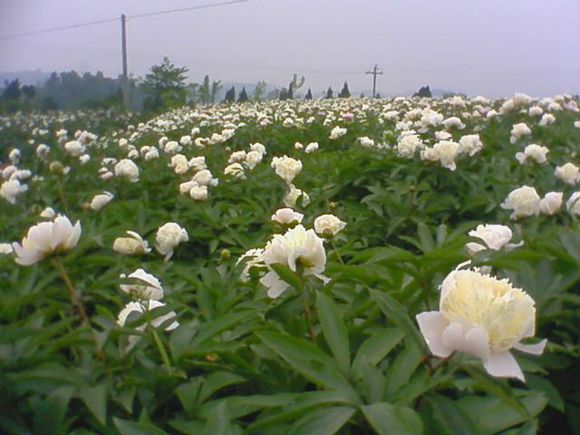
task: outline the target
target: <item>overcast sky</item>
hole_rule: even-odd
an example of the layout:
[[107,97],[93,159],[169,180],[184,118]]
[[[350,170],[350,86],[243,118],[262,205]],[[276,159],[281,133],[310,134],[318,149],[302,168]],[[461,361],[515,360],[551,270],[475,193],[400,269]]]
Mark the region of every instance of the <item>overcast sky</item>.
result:
[[[177,65],[189,67],[190,80],[199,82],[207,72],[215,80],[256,83],[259,79],[275,85],[286,85],[294,72],[304,75],[316,96],[330,85],[337,90],[346,79],[353,91],[371,88],[371,76],[363,74],[376,63],[384,70],[377,87],[385,95],[415,90],[427,83],[433,88],[463,91],[471,95],[501,96],[520,91],[535,96],[580,92],[580,0],[252,0],[242,4],[128,20],[129,72],[139,77],[166,55]],[[121,71],[120,22],[102,24],[52,33],[0,40],[0,71],[41,70],[103,71],[107,75],[117,76]],[[117,17],[219,2],[215,0],[0,0],[0,37],[20,33]]]

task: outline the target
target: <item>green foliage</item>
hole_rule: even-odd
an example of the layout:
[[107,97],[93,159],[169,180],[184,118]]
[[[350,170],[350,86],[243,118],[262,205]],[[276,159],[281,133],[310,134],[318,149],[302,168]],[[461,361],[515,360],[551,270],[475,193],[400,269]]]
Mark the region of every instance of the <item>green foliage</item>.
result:
[[178,67],[172,64],[169,58],[165,57],[159,65],[155,65],[150,68],[150,72],[146,75],[142,85],[145,92],[148,96],[145,102],[145,106],[146,110],[157,111],[174,107],[178,107],[185,104],[186,94],[186,86],[185,82],[186,78],[187,68],[183,67]]

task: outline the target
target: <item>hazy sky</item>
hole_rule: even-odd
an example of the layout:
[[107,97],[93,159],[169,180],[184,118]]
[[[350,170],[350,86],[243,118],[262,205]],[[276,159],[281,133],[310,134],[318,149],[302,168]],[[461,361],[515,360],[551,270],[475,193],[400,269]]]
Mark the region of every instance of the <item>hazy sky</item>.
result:
[[[316,96],[329,85],[338,90],[346,79],[352,90],[371,88],[371,77],[363,73],[377,63],[385,72],[378,79],[378,89],[385,94],[413,91],[425,83],[434,88],[464,91],[471,95],[499,96],[521,91],[536,96],[580,92],[580,0],[251,0],[244,4],[128,20],[129,72],[138,76],[167,55],[177,65],[188,67],[191,81],[200,81],[206,72],[216,80],[254,83],[260,79],[279,86],[287,84],[293,72],[306,76],[305,88],[311,87]],[[52,33],[0,40],[0,71],[41,70],[101,71],[114,77],[121,71],[120,22],[109,23]],[[0,0],[0,37],[25,32],[135,14],[219,2],[215,0]]]

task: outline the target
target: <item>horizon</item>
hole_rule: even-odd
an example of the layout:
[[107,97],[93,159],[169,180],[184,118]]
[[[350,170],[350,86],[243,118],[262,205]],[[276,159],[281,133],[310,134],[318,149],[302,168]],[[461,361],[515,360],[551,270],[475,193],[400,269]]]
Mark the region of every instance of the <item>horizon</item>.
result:
[[[562,93],[579,94],[580,87],[580,21],[578,4],[573,0],[558,0],[558,7],[547,8],[541,0],[515,0],[506,5],[501,0],[464,2],[457,0],[446,0],[435,5],[425,0],[412,0],[404,4],[363,0],[358,2],[322,0],[311,2],[304,0],[274,2],[263,0],[193,11],[142,18],[133,16],[153,11],[192,6],[191,1],[175,0],[161,4],[152,0],[131,0],[81,5],[71,0],[48,0],[41,3],[24,0],[16,4],[0,3],[1,37],[110,18],[111,22],[55,32],[0,40],[0,62],[2,70],[10,73],[39,70],[49,73],[53,71],[101,72],[108,77],[118,77],[121,72],[120,25],[115,16],[127,13],[129,75],[142,78],[149,68],[167,55],[175,65],[188,67],[188,80],[196,83],[207,73],[213,79],[229,83],[255,83],[262,80],[274,87],[286,86],[294,73],[307,78],[303,89],[339,89],[346,80],[354,92],[371,89],[371,76],[364,74],[376,63],[385,73],[377,79],[377,91],[382,95],[406,94],[428,84],[431,88],[489,97],[507,97],[519,91],[538,98]],[[209,1],[193,5],[217,4]]]

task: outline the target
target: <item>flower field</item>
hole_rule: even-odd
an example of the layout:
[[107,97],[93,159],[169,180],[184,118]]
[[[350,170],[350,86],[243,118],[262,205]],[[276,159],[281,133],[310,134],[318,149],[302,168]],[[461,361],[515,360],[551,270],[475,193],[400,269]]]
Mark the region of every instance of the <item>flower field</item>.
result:
[[0,116],[0,432],[8,434],[410,434],[487,434],[578,433],[580,428],[578,311],[580,299],[580,111],[578,101],[567,95],[537,100],[520,93],[509,99],[463,98],[428,99],[408,98],[257,102],[173,110],[152,118],[101,111]]

